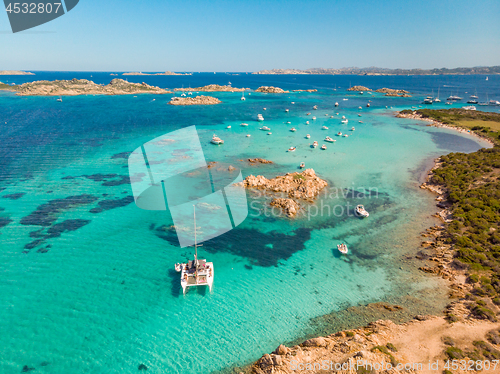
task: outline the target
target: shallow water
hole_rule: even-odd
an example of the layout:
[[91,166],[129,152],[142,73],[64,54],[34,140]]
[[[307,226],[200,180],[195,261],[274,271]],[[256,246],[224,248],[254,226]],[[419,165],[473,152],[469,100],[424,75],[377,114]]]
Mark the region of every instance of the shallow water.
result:
[[[408,99],[364,96],[322,88],[318,93],[296,93],[273,95],[251,93],[243,103],[238,93],[217,93],[223,104],[204,107],[175,107],[167,105],[170,95],[64,97],[62,104],[45,97],[16,97],[9,93],[0,93],[0,208],[1,243],[0,318],[2,355],[1,372],[17,372],[26,364],[41,373],[130,373],[143,363],[151,370],[173,373],[212,372],[230,366],[248,364],[281,343],[339,327],[325,316],[326,324],[317,322],[321,315],[333,316],[345,308],[377,301],[401,302],[410,314],[438,312],[445,303],[442,281],[419,273],[412,264],[401,260],[419,247],[418,233],[433,223],[434,195],[417,188],[430,159],[451,151],[472,152],[485,145],[478,139],[449,130],[428,127],[411,120],[393,118],[390,107],[418,105],[421,96]],[[205,290],[191,290],[184,297],[172,264],[191,258],[191,248],[180,249],[168,227],[173,223],[168,213],[139,210],[132,201],[127,168],[128,153],[156,136],[190,125],[196,125],[207,160],[240,167],[244,175],[261,174],[269,177],[297,170],[301,161],[330,183],[328,189],[294,221],[274,215],[266,203],[267,197],[249,190],[249,216],[238,228],[204,244],[199,254],[215,263],[216,274],[213,294]],[[292,88],[333,86],[333,79],[282,77],[271,78]],[[230,77],[234,85],[256,88],[265,79],[261,76]],[[309,147],[313,140],[322,141],[327,134],[338,140],[325,151]],[[365,221],[353,217],[353,206],[362,202],[371,214]],[[227,77],[193,76],[192,86],[219,82]],[[369,317],[361,312],[344,319],[346,324],[364,323]],[[273,165],[248,165],[245,158],[261,157],[274,161]],[[255,120],[257,112],[262,114],[273,135],[258,129],[263,125]],[[340,256],[335,246],[346,241],[350,250],[349,256]],[[379,77],[379,86],[396,86],[395,77]],[[212,146],[209,141],[214,132],[226,141],[223,146]],[[343,114],[350,120],[347,126],[339,122]],[[291,145],[298,147],[296,153],[285,152]],[[347,138],[334,136],[339,131],[351,135]],[[402,77],[397,88],[407,88]],[[368,99],[373,101],[370,109],[365,106]],[[172,77],[169,84],[176,83],[179,77]]]

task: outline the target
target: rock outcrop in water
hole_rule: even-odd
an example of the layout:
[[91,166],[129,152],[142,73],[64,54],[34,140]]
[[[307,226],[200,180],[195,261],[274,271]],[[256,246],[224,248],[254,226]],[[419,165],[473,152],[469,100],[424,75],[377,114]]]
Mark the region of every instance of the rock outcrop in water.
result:
[[200,95],[202,96],[190,97],[172,97],[169,103],[167,104],[174,105],[213,105],[221,103],[222,102],[218,99],[214,97]]
[[17,91],[17,95],[24,96],[65,96],[88,95],[122,95],[147,93],[160,94],[171,93],[164,89],[143,83],[133,83],[120,79],[114,79],[107,85],[101,85],[89,80],[76,78],[71,80],[39,81],[32,82],[10,87],[9,90]]
[[409,95],[409,92],[405,90],[399,89],[382,88],[380,89],[375,90],[375,92],[380,93],[385,93],[385,96],[404,97],[411,97],[413,96]]
[[300,211],[301,204],[295,200],[304,200],[310,202],[319,194],[321,190],[327,186],[327,182],[316,176],[314,169],[307,169],[302,172],[287,173],[283,176],[278,176],[272,179],[268,179],[261,175],[257,176],[249,175],[241,184],[246,188],[255,188],[263,190],[270,193],[285,193],[289,198],[276,198],[272,200],[271,205],[281,207],[289,217],[295,216]]
[[256,92],[269,93],[287,93],[290,91],[286,91],[278,87],[270,86],[262,86],[255,90]]
[[11,70],[2,70],[1,72],[0,70],[0,75],[35,75],[34,73],[30,72],[23,71]]
[[233,87],[229,85],[225,85],[223,86],[215,84],[211,84],[206,86],[193,88],[175,88],[174,91],[186,91],[207,92],[241,92],[247,90],[247,88],[239,88]]
[[273,164],[273,162],[272,161],[261,158],[253,158],[255,159],[250,158],[247,160],[249,163],[256,164],[254,163],[265,164]]
[[363,86],[354,86],[348,89],[346,90],[349,91],[372,91],[368,88]]

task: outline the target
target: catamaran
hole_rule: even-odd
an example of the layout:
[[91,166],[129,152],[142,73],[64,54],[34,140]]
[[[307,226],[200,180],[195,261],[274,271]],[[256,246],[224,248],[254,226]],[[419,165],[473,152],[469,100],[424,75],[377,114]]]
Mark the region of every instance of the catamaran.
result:
[[181,273],[180,280],[184,295],[186,292],[187,288],[197,286],[208,286],[210,291],[212,291],[214,276],[214,267],[212,262],[207,262],[206,259],[198,259],[196,235],[196,215],[195,208],[193,205],[194,211],[194,243],[195,251],[194,260],[191,260],[186,263],[177,263],[175,266],[175,270]]

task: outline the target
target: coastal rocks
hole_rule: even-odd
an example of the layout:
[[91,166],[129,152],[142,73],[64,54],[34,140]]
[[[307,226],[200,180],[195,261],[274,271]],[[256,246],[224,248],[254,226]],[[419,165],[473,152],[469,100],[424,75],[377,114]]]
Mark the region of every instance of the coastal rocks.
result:
[[328,343],[326,339],[322,337],[316,337],[318,338],[314,338],[304,341],[302,344],[302,346],[307,347],[326,347]]
[[277,199],[273,199],[270,203],[271,206],[275,206],[279,208],[289,217],[293,217],[297,214],[300,209],[300,205],[292,199],[282,198],[275,198]]
[[221,103],[221,101],[215,97],[207,96],[199,95],[201,96],[191,97],[172,97],[169,103],[167,104],[174,105],[213,105]]
[[11,70],[2,70],[1,72],[0,70],[0,75],[35,75],[34,73],[30,72],[23,71]]
[[84,79],[75,79],[70,80],[38,81],[26,83],[16,86],[12,86],[12,90],[17,91],[17,95],[22,96],[62,96],[91,95],[118,95],[148,93],[161,94],[170,93],[167,90],[144,83],[133,83],[120,79],[114,79],[107,85],[103,85],[97,84],[92,81]]
[[273,353],[277,355],[287,355],[290,351],[290,349],[282,344],[280,344],[276,350]]
[[223,86],[215,84],[211,84],[206,86],[193,88],[175,88],[174,91],[194,91],[199,92],[197,91],[206,92],[241,92],[247,90],[247,88],[236,88],[229,85],[225,85]]
[[247,161],[250,163],[255,164],[255,163],[264,164],[273,164],[273,162],[265,159],[260,158],[256,158],[252,159],[250,157]]
[[[385,93],[386,95],[386,96],[402,94],[409,94],[409,92],[401,89],[398,89],[383,88],[375,90],[375,92],[380,93]],[[389,95],[386,94],[391,94]]]
[[244,187],[249,188],[258,188],[273,192],[286,192],[290,198],[305,199],[311,199],[316,197],[323,188],[327,186],[327,182],[317,177],[313,169],[307,169],[301,173],[298,172],[290,173],[272,179],[268,179],[262,176],[257,176],[250,175],[242,182]]
[[262,86],[255,90],[255,92],[268,93],[287,93],[290,91],[286,91],[278,87],[270,86]]
[[363,86],[354,86],[348,89],[346,90],[349,91],[372,91],[368,88]]

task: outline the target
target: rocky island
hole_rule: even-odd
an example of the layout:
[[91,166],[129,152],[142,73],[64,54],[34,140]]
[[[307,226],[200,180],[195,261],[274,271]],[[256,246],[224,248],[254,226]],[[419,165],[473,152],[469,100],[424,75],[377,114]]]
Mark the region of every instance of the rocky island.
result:
[[229,85],[225,85],[223,86],[215,84],[211,84],[206,86],[193,88],[175,88],[174,91],[186,91],[207,92],[241,92],[247,90],[247,88],[236,88]]
[[30,72],[14,70],[2,70],[1,72],[0,70],[0,75],[35,75],[34,73]]
[[62,96],[91,95],[120,95],[148,93],[159,94],[172,93],[164,89],[143,83],[131,83],[121,79],[114,79],[107,85],[101,85],[85,79],[75,79],[69,80],[37,81],[11,86],[6,85],[0,86],[0,89],[15,91],[20,96]]
[[221,101],[215,97],[207,96],[199,95],[201,96],[191,97],[172,97],[169,103],[167,104],[174,105],[184,106],[189,105],[213,105],[221,103]]
[[[410,97],[409,92],[401,89],[380,88],[382,89],[373,90],[375,91],[373,92],[381,93],[385,93],[385,96],[404,97]],[[349,91],[357,91],[361,92],[366,91],[364,92],[373,91],[370,88],[362,86],[354,86],[346,90]]]
[[290,91],[286,91],[278,87],[268,86],[262,86],[255,90],[255,92],[270,93],[287,93]]
[[130,72],[124,73],[121,75],[128,76],[156,76],[169,75],[167,76],[174,75],[179,76],[189,75],[193,75],[190,73],[178,73],[167,71],[166,72],[158,73],[152,73],[134,72]]
[[349,91],[372,91],[368,88],[363,86],[353,86],[346,90]]
[[314,169],[307,169],[302,172],[287,173],[283,176],[278,176],[272,179],[268,179],[261,175],[257,176],[249,175],[241,184],[246,188],[255,188],[263,190],[269,193],[285,193],[287,198],[278,197],[273,199],[270,204],[279,207],[290,217],[295,216],[299,211],[301,207],[300,203],[295,200],[301,200],[313,203],[313,199],[319,194],[321,190],[327,186],[327,182],[316,176]]

